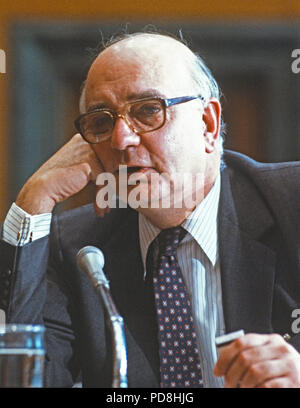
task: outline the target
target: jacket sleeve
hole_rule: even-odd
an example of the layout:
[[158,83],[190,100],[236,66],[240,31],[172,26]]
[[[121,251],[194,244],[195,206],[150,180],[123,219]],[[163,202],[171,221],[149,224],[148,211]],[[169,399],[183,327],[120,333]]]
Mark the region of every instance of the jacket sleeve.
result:
[[49,240],[48,236],[21,247],[15,247],[0,240],[0,297],[1,307],[6,313],[6,323],[41,324],[46,327],[45,342],[46,352],[44,385],[48,387],[71,387],[74,383],[79,371],[75,356],[75,338],[72,319],[72,307],[68,289],[62,278],[62,274],[55,268],[60,268],[58,264],[49,260]]

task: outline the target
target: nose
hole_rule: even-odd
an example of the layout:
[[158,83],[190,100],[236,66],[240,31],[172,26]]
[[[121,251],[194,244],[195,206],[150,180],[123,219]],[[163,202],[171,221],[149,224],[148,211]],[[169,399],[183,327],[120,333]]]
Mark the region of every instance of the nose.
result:
[[130,146],[138,146],[140,143],[140,137],[134,130],[127,121],[123,115],[119,115],[116,121],[112,132],[111,141],[111,145],[113,149],[120,150],[124,150]]

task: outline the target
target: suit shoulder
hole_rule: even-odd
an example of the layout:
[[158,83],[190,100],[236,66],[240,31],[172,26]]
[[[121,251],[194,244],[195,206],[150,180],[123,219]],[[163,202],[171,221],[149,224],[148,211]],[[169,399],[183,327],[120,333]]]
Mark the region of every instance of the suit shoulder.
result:
[[224,150],[224,160],[226,165],[233,166],[244,168],[254,169],[259,172],[279,170],[279,171],[283,171],[286,169],[295,169],[295,171],[300,171],[300,161],[294,161],[273,163],[269,163],[259,162],[242,153],[236,152],[229,150]]
[[257,225],[258,219],[261,224],[269,217],[279,225],[281,231],[284,231],[284,236],[289,237],[293,237],[294,245],[296,236],[299,243],[300,232],[299,221],[300,185],[300,162],[266,163],[260,163],[242,154],[228,151],[224,152],[224,161],[226,166],[224,170],[229,175],[232,192],[236,205],[244,210],[240,212],[245,214],[243,222],[247,224],[249,230],[252,228],[250,224]]
[[300,161],[273,163],[263,163],[256,161],[245,155],[240,153],[229,151],[224,151],[224,162],[233,172],[240,173],[252,180],[255,184],[262,185],[266,184],[270,187],[277,189],[284,187],[285,190],[298,191],[299,193],[300,181]]
[[234,186],[236,191],[243,194],[248,197],[249,202],[253,202],[251,197],[260,197],[266,203],[268,207],[272,209],[273,214],[277,213],[277,217],[282,216],[290,217],[293,221],[299,217],[300,189],[300,162],[264,163],[258,162],[242,154],[234,152],[228,151],[224,154],[224,160],[230,175],[232,186]]

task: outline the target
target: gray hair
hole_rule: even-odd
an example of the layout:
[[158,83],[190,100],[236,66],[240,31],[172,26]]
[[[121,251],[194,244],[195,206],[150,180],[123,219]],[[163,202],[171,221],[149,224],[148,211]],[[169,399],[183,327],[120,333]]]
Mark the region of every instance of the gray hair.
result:
[[[214,77],[212,73],[203,60],[197,53],[193,53],[193,59],[192,63],[190,67],[191,75],[196,85],[198,92],[203,96],[205,101],[204,104],[208,102],[210,98],[215,98],[220,101],[222,94],[217,82]],[[223,146],[226,129],[226,125],[221,115],[220,131],[219,138],[220,148],[221,154],[223,151]]]

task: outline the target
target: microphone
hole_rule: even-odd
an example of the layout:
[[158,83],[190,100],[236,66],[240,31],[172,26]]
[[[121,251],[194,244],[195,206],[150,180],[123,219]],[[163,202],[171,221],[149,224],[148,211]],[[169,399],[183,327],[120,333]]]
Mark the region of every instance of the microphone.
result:
[[82,248],[78,251],[76,259],[77,261],[77,265],[81,271],[84,271],[89,277],[94,287],[98,287],[100,285],[104,285],[109,290],[109,283],[103,271],[105,261],[104,256],[101,250],[93,246],[87,246]]
[[76,257],[77,267],[83,272],[87,274],[97,294],[100,295],[103,305],[107,315],[112,336],[113,362],[113,375],[112,388],[128,388],[127,375],[127,353],[123,319],[120,314],[119,314],[111,296],[109,283],[103,271],[104,263],[105,263],[104,256],[101,250],[93,246],[86,246],[79,250]]

